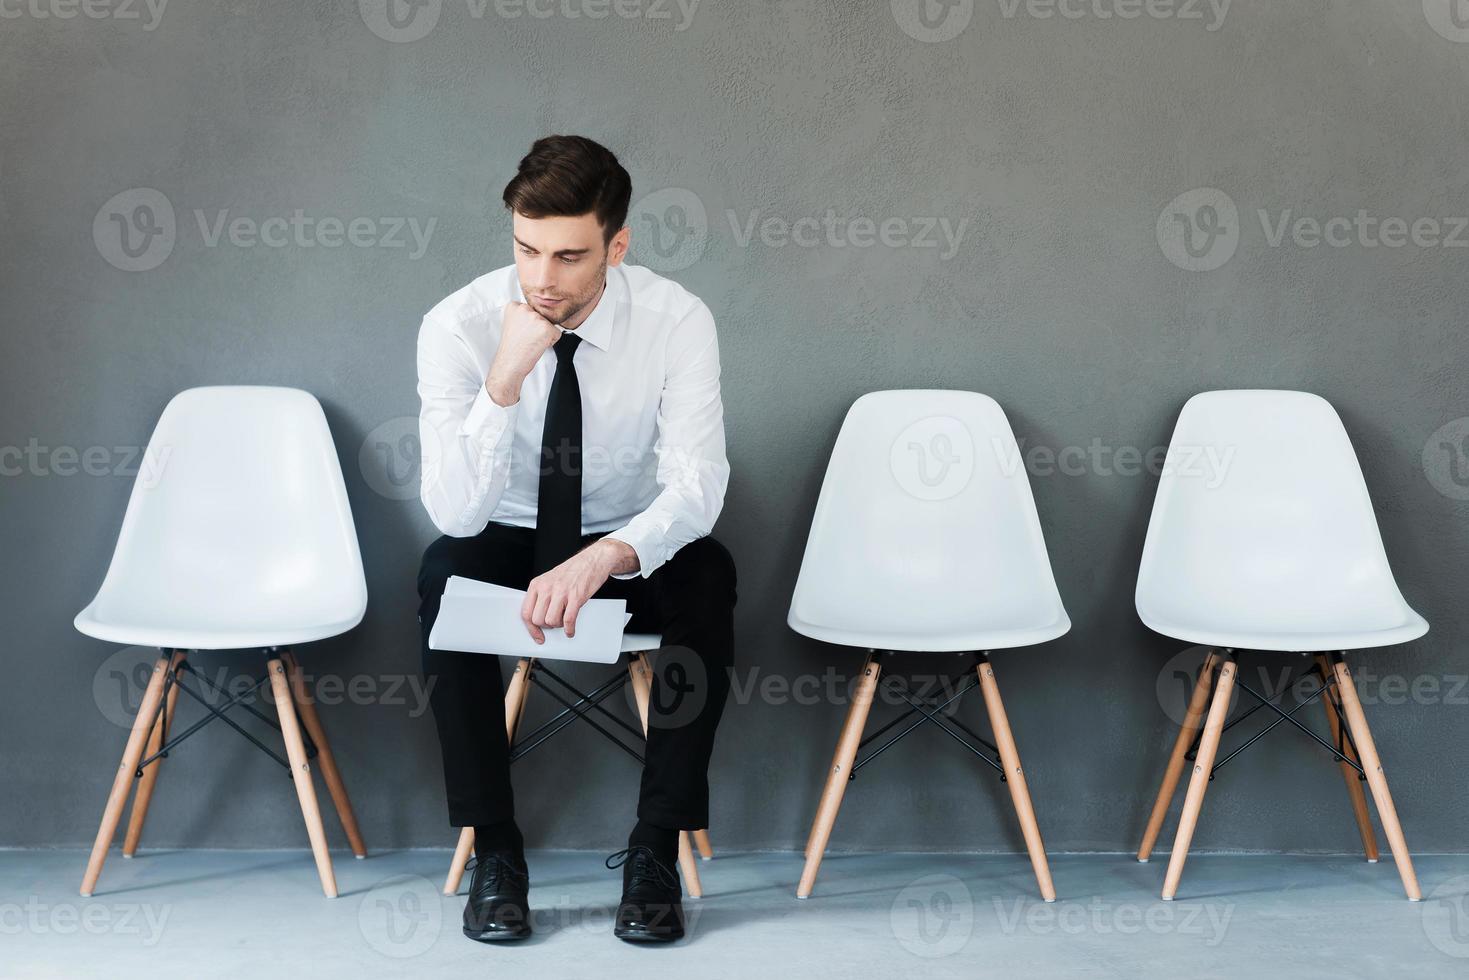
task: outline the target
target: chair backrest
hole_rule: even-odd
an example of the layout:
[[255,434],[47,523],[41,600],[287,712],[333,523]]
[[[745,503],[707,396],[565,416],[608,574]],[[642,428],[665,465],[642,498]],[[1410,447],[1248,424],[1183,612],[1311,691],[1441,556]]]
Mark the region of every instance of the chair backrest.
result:
[[953,390],[891,390],[865,394],[851,405],[835,442],[815,510],[790,610],[790,620],[842,629],[899,631],[920,624],[925,632],[1024,629],[1065,619],[1021,454],[1002,408],[986,394]]
[[1339,416],[1327,400],[1306,392],[1271,390],[1224,390],[1195,394],[1184,406],[1177,421],[1155,499],[1142,556],[1135,597],[1139,616],[1177,621],[1182,614],[1264,630],[1379,628],[1402,621],[1407,607],[1392,576],[1359,462]]
[[264,624],[359,621],[366,606],[366,587],[355,528],[335,447],[320,404],[311,394],[298,389],[264,386],[213,386],[183,390],[167,404],[148,443],[149,468],[135,480],[111,563],[93,607],[99,618],[173,617],[189,624]]

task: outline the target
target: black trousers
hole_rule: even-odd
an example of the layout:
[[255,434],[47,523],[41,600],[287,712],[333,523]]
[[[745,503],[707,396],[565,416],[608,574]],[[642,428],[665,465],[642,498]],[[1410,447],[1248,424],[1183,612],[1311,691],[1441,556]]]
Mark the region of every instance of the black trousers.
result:
[[[658,826],[690,830],[708,827],[709,797],[707,771],[715,734],[729,692],[733,662],[733,609],[737,599],[734,561],[722,544],[707,535],[684,546],[647,578],[608,579],[595,598],[625,598],[631,616],[628,631],[662,633],[663,645],[654,662],[647,742],[637,817]],[[450,822],[455,827],[483,825],[513,818],[514,808],[504,713],[504,684],[500,656],[430,650],[427,644],[447,578],[457,575],[524,589],[531,579],[534,530],[492,522],[477,537],[440,537],[425,550],[418,578],[423,670],[441,746]],[[585,545],[603,535],[584,536]]]

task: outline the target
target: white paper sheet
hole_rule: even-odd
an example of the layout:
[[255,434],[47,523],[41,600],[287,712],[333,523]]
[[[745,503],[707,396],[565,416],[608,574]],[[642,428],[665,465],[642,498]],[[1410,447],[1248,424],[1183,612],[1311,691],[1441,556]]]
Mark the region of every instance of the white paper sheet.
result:
[[428,640],[431,649],[507,656],[613,664],[619,659],[623,630],[631,618],[622,599],[593,599],[584,604],[577,617],[575,636],[568,639],[563,628],[544,629],[545,642],[537,645],[519,617],[526,591],[454,575],[447,581],[438,614]]

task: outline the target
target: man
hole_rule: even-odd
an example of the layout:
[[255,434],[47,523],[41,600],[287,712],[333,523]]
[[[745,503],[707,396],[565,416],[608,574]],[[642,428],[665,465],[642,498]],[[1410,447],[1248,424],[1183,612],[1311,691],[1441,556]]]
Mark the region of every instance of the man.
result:
[[677,860],[678,832],[708,826],[707,767],[731,680],[736,575],[732,557],[709,534],[721,510],[728,479],[715,326],[709,309],[686,289],[644,268],[622,264],[631,238],[625,222],[631,191],[630,177],[611,152],[586,137],[551,136],[536,141],[503,192],[504,204],[512,214],[515,264],[484,275],[440,302],[423,319],[417,350],[423,455],[421,498],[442,536],[425,551],[418,579],[424,666],[441,747],[451,825],[474,827],[475,863],[463,924],[466,936],[486,943],[529,936],[528,872],[513,809],[499,657],[427,648],[446,580],[453,574],[527,590],[521,620],[537,644],[552,627],[574,637],[577,612],[589,598],[624,598],[632,615],[629,630],[662,633],[664,649],[657,658],[636,824],[609,866],[623,868],[623,890],[613,934],[628,941],[672,941],[684,934]]

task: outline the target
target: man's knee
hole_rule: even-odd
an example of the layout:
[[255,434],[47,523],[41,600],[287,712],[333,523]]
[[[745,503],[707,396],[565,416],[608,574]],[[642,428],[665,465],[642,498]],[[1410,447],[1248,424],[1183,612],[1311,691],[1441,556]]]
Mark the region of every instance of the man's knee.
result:
[[418,578],[418,588],[421,599],[441,595],[447,580],[456,575],[513,588],[526,588],[530,578],[530,553],[526,545],[533,531],[497,527],[477,537],[441,536],[429,545],[422,558]]
[[441,595],[449,577],[465,572],[467,564],[467,555],[461,543],[467,539],[441,536],[429,545],[423,554],[417,579],[418,591],[421,599]]
[[737,574],[733,557],[724,545],[712,537],[704,536],[684,545],[669,562],[669,582],[678,593],[700,603],[734,606],[737,599]]

